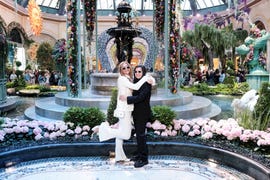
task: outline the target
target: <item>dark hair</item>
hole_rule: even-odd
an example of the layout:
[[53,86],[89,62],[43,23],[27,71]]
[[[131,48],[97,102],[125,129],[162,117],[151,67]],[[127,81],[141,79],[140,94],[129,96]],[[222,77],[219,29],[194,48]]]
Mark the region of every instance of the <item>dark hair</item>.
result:
[[137,65],[134,69],[134,83],[138,82],[140,79],[137,79],[135,75],[135,72],[137,68],[141,68],[142,70],[142,77],[145,76],[147,71],[145,66],[143,65]]

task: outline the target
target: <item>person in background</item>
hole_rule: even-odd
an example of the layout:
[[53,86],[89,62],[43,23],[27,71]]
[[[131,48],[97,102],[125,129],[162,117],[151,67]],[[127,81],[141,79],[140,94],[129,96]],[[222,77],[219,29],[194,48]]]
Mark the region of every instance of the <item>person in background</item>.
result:
[[226,75],[225,74],[225,70],[223,68],[219,77],[219,83],[223,83]]
[[[133,167],[138,168],[148,164],[148,149],[146,141],[146,124],[150,119],[152,114],[151,111],[150,101],[152,85],[146,82],[140,87],[140,89],[136,91],[133,91],[132,96],[128,96],[120,95],[120,100],[125,101],[129,104],[134,104],[134,109],[132,113],[134,122],[136,138],[137,142],[137,149],[135,155],[131,160],[135,162]],[[134,81],[132,82],[136,83],[146,75],[146,70],[145,66],[141,65],[139,65],[135,67],[134,72]]]
[[15,72],[15,70],[13,70],[12,73],[11,73],[9,78],[11,82],[16,81],[14,80],[18,78]]
[[115,161],[118,162],[122,162],[129,161],[129,160],[126,155],[123,148],[123,140],[127,140],[130,138],[131,134],[133,119],[131,113],[132,112],[134,108],[133,104],[127,104],[127,102],[121,101],[119,99],[120,94],[123,95],[127,96],[131,96],[132,94],[132,90],[137,90],[147,81],[146,77],[141,79],[138,83],[134,84],[132,82],[132,68],[130,64],[126,61],[124,61],[119,64],[119,74],[120,72],[117,82],[118,93],[117,102],[117,106],[115,112],[115,116],[119,118],[118,127],[117,129],[111,128],[108,122],[107,121],[100,124],[98,133],[100,142],[101,141],[105,141],[110,139],[115,138]]

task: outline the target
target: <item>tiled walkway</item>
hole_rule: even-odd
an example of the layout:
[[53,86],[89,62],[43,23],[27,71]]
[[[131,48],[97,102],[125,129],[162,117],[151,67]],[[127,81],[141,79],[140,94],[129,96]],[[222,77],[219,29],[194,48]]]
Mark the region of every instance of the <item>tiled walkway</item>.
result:
[[15,166],[4,169],[0,169],[0,179],[3,180],[72,180],[74,179],[79,180],[154,180],[205,180],[209,179],[214,180],[239,180],[237,179],[248,180],[253,178],[229,168],[218,165],[209,161],[203,161],[198,159],[176,156],[150,156],[149,160],[149,164],[141,168],[133,168],[133,162],[115,163],[114,160],[107,157],[85,157],[55,158],[32,161],[19,164]]

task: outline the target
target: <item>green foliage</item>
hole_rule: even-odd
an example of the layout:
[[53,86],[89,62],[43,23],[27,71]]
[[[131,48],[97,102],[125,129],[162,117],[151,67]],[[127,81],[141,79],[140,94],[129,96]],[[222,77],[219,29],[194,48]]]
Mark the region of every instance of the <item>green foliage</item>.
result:
[[50,71],[54,70],[55,64],[53,60],[51,54],[52,56],[52,50],[53,50],[51,46],[48,42],[43,42],[45,43],[41,43],[37,51],[37,61],[39,65],[39,69],[46,69]]
[[41,92],[47,92],[51,91],[51,90],[49,86],[41,85],[43,86],[39,86],[40,93]]
[[109,106],[107,112],[107,120],[110,124],[114,124],[118,122],[118,118],[114,117],[113,115],[117,105],[117,95],[118,91],[117,88],[113,88],[112,91],[112,95],[111,97]]
[[[232,83],[231,84],[227,83],[228,82],[222,84],[218,84],[215,86],[209,86],[205,83],[201,83],[188,87],[182,87],[182,89],[186,91],[191,92],[196,95],[212,95],[216,94],[231,95],[241,95],[248,91],[250,89],[248,84],[246,82],[240,83],[236,83],[232,78],[228,77],[227,81],[229,81],[229,79]],[[225,79],[226,81],[226,78]]]
[[25,70],[29,69],[30,71],[32,69],[30,64],[28,64],[25,69]]
[[204,42],[210,45],[212,53],[215,53],[217,57],[219,57],[223,58],[225,54],[225,49],[232,47],[235,47],[236,41],[236,37],[233,32],[233,28],[232,25],[230,25],[221,30],[217,28],[213,25],[199,24],[195,24],[195,27],[193,31],[185,31],[182,36],[183,40],[190,44],[192,46],[197,48],[203,55],[208,64],[211,60],[210,55],[209,57],[209,52],[204,49],[205,47]]
[[[229,76],[225,77],[225,78],[223,82],[223,84],[230,85],[230,84],[234,84],[235,82],[235,76]],[[226,70],[226,72],[227,72],[227,71]]]
[[246,93],[249,89],[250,91],[250,88],[247,82],[239,83],[235,82],[231,85],[233,85],[232,88],[230,84],[228,87],[232,89],[229,90],[231,91],[230,94],[235,95],[240,95]]
[[152,109],[152,114],[154,119],[160,121],[161,123],[166,125],[167,127],[173,124],[173,120],[176,116],[176,114],[173,110],[172,111],[170,107],[166,106],[153,106]]
[[20,77],[14,80],[14,87],[18,88],[19,89],[26,87],[26,83],[23,77]]
[[242,110],[239,112],[235,113],[235,118],[239,120],[238,121],[239,125],[245,128],[246,129],[254,129],[254,123],[256,123],[256,119],[255,122],[252,116],[252,112],[248,109],[244,109],[246,110]]
[[[0,118],[0,131],[2,128],[2,124],[4,124],[4,119],[2,118]],[[1,115],[1,110],[0,113]]]
[[15,86],[14,87],[14,82],[7,82],[6,84],[6,88],[14,88]]
[[255,106],[253,119],[255,120],[254,125],[256,129],[261,130],[266,130],[270,122],[270,110],[269,112],[270,106],[270,84],[265,82],[264,84],[263,82],[259,93],[259,98]]
[[17,67],[19,67],[23,64],[19,61],[16,61],[15,63]]
[[63,116],[64,122],[69,122],[74,123],[75,126],[79,126],[88,125],[91,127],[93,127],[100,124],[100,123],[104,121],[105,117],[105,114],[102,112],[96,107],[85,108],[77,107],[70,107],[64,114],[64,118]]
[[31,89],[40,89],[40,85],[34,84],[36,85],[26,85],[28,86],[24,89],[30,90]]

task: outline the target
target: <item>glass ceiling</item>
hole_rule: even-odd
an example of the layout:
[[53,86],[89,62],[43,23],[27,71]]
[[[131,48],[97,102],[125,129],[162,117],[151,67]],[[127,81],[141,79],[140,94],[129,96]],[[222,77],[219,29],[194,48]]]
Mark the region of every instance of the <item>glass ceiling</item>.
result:
[[[184,11],[190,11],[190,12],[195,9],[194,8],[198,10],[199,13],[201,11],[199,10],[208,9],[214,7],[226,6],[225,1],[226,0],[179,0],[181,3],[181,9]],[[52,13],[62,15],[58,11],[62,9],[61,13],[62,12],[64,12],[65,7],[59,7],[61,6],[65,6],[65,1],[67,0],[36,0],[37,4],[39,4],[43,12]],[[132,8],[139,11],[152,11],[153,9],[153,0],[125,0],[130,3]],[[97,5],[98,11],[115,11],[118,5],[122,0],[97,0]],[[30,0],[13,0],[24,7],[27,7],[28,1]],[[223,8],[219,10],[223,10],[225,8]]]

